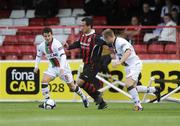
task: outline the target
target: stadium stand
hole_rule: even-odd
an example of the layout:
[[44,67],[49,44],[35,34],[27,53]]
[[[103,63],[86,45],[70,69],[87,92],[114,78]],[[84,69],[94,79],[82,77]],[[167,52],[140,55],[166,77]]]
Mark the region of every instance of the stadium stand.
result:
[[[11,6],[6,7],[9,9],[4,9],[0,10],[0,59],[23,59],[25,60],[34,58],[35,54],[34,50],[35,46],[39,44],[43,41],[43,37],[41,35],[41,27],[48,26],[53,26],[53,31],[55,38],[62,42],[67,41],[71,43],[77,40],[80,33],[80,27],[72,27],[77,26],[81,24],[81,20],[86,16],[85,12],[83,9],[83,0],[78,0],[74,3],[73,0],[66,1],[62,0],[63,1],[58,1],[59,7],[59,11],[55,17],[39,18],[35,17],[35,8],[15,8],[15,9]],[[177,59],[177,52],[179,39],[178,37],[176,43],[166,42],[165,44],[161,44],[155,40],[150,43],[144,43],[143,38],[144,34],[147,29],[141,29],[141,35],[136,38],[136,42],[134,44],[136,51],[142,59]],[[108,16],[92,15],[91,16],[87,16],[93,18],[93,24],[96,26],[104,26],[109,25]],[[68,53],[68,58],[74,59],[76,58],[80,58],[79,51],[78,49],[70,52],[66,50],[67,55]],[[103,28],[95,28],[96,32],[101,35]],[[125,28],[118,29],[114,28],[114,30],[119,31],[124,31]],[[23,48],[32,50],[30,52],[26,52]],[[118,6],[125,6],[122,2],[118,2],[122,4]],[[15,26],[23,26],[23,28],[18,28]],[[127,25],[129,23],[127,19]],[[12,26],[14,28],[8,28]],[[139,11],[138,9],[135,11]],[[128,8],[129,4],[127,7]]]

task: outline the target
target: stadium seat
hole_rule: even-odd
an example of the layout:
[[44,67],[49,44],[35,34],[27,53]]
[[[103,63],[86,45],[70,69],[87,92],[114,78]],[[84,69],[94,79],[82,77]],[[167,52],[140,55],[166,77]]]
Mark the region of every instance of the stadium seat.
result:
[[143,44],[138,44],[134,45],[134,47],[136,51],[137,54],[142,54],[147,53],[147,45],[143,45],[145,44],[141,45]]
[[34,18],[35,16],[35,10],[27,10],[25,17],[28,18]]
[[79,16],[81,17],[77,17],[76,21],[76,25],[81,25],[81,20],[85,17],[83,16]]
[[22,56],[23,55],[30,55],[28,54],[35,56],[36,52],[36,47],[34,46],[25,45],[23,46],[19,46],[19,50]]
[[9,18],[11,11],[7,10],[0,10],[0,18]]
[[153,54],[149,55],[149,58],[152,59],[158,59],[162,60],[173,59],[177,59],[177,58],[176,54]]
[[13,19],[13,25],[16,26],[28,26],[29,24],[29,22],[28,18],[23,18],[19,19]]
[[34,56],[32,55],[23,55],[22,58],[22,60],[34,60]]
[[11,54],[12,55],[19,55],[20,53],[19,47],[18,46],[6,45],[7,46],[3,46],[5,52],[5,56],[7,53],[7,55]]
[[18,56],[13,54],[8,54],[5,56],[5,60],[18,60]]
[[79,8],[75,8],[74,10],[73,8],[72,16],[77,16],[82,15],[86,12],[84,10]]
[[37,35],[42,33],[42,29],[31,29],[32,33],[32,35]]
[[0,35],[16,35],[17,29],[0,29]]
[[3,43],[5,38],[5,36],[1,36],[0,34],[0,46],[4,44]]
[[68,6],[72,8],[83,8],[84,4],[84,0],[76,0],[74,3],[74,0],[69,0]]
[[35,39],[35,43],[34,44],[38,45],[44,41],[44,39],[42,35],[36,35]]
[[57,17],[68,17],[72,15],[72,13],[71,9],[60,9],[57,15]]
[[107,20],[105,16],[94,16],[93,19],[93,24],[96,25],[107,25]]
[[5,52],[4,47],[2,46],[0,46],[0,56],[3,56]]
[[64,17],[60,18],[60,25],[62,25],[69,26],[70,24],[70,26],[75,25],[75,18],[73,17]]
[[63,29],[61,28],[52,28],[53,33],[54,35],[58,35],[63,34]]
[[13,20],[11,19],[0,19],[0,26],[4,27],[13,26]]
[[18,44],[23,45],[33,45],[34,44],[35,36],[31,35],[19,35],[18,38]]
[[31,18],[29,22],[29,25],[32,26],[43,26],[44,24],[44,19],[42,18]]
[[160,44],[158,44],[152,43],[154,44],[150,44],[148,47],[148,53],[152,53],[150,54],[155,53],[153,54],[157,53],[155,54],[160,53],[164,53],[164,46]]
[[51,18],[47,18],[45,21],[45,25],[49,26],[50,25],[58,25],[59,23],[59,18],[58,17],[55,17]]
[[22,29],[18,29],[17,34],[18,35],[32,35],[32,33],[33,35],[32,30]]
[[6,36],[5,37],[3,45],[14,45],[18,44],[18,40],[17,36],[10,36],[12,35],[8,36],[10,35]]
[[25,10],[12,10],[10,16],[10,18],[24,18],[25,16]]
[[62,42],[66,42],[68,38],[68,35],[54,35],[54,39],[55,37],[58,41]]
[[165,47],[165,53],[175,54],[177,49],[177,45],[175,44],[166,44]]
[[63,33],[67,35],[72,34],[72,29],[70,28],[64,28],[63,31]]
[[138,53],[139,58],[143,60],[149,60],[150,58],[150,56],[148,56],[152,54],[139,54]]

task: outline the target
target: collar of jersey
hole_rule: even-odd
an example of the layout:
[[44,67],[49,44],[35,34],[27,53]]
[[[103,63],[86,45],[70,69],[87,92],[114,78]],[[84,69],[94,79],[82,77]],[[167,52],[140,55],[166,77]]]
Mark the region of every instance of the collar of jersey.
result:
[[91,32],[87,34],[84,35],[87,36],[91,35],[95,33],[95,30],[93,29],[91,29]]

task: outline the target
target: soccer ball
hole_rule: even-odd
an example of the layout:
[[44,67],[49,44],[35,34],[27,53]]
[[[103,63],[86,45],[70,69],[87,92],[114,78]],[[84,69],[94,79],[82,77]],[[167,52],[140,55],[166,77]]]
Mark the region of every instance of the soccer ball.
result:
[[44,108],[47,109],[54,109],[56,106],[56,104],[54,100],[50,99],[49,99],[45,102],[44,103]]

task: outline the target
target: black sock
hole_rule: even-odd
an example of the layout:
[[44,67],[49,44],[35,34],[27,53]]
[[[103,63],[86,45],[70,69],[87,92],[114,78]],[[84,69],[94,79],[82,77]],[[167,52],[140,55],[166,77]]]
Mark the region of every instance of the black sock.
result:
[[100,92],[98,91],[97,90],[94,86],[93,84],[86,82],[82,85],[82,87],[94,100],[97,99],[98,95],[99,97]]

